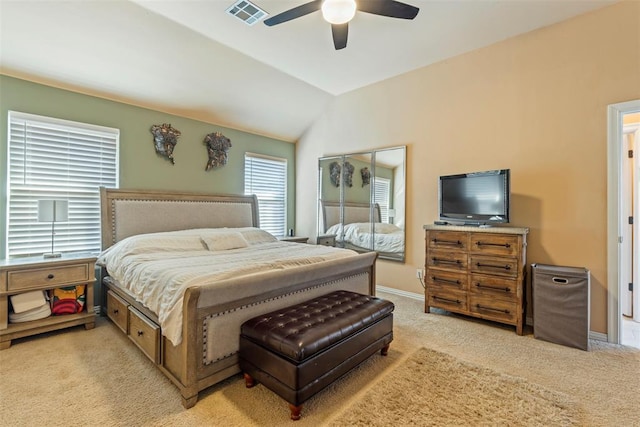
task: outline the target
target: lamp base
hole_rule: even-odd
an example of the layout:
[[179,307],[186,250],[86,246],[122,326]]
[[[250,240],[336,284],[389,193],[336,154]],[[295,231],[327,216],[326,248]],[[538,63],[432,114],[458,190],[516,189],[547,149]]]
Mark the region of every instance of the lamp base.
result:
[[43,256],[45,258],[58,258],[62,256],[63,255],[59,252],[54,252],[50,253],[44,253]]

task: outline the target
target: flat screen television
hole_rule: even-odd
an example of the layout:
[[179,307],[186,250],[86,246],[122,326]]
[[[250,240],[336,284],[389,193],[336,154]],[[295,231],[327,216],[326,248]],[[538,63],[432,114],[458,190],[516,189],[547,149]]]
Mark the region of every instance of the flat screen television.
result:
[[503,169],[444,176],[439,177],[439,216],[441,221],[451,221],[468,225],[488,225],[494,223],[509,223],[510,205],[510,169]]

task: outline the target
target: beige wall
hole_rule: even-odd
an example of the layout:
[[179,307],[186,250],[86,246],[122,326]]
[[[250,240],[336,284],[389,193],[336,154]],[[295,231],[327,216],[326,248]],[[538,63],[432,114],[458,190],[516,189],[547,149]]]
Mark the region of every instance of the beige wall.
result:
[[530,227],[527,262],[588,267],[591,272],[591,330],[603,333],[607,331],[606,201],[607,175],[607,105],[640,98],[640,2],[621,3],[466,54],[406,74],[338,97],[297,144],[297,229],[300,234],[315,234],[316,180],[317,157],[344,152],[407,144],[407,255],[405,264],[378,261],[378,284],[416,293],[423,291],[415,277],[415,270],[424,264],[424,234],[421,226],[437,218],[437,179],[439,175],[510,167],[512,174],[512,225]]

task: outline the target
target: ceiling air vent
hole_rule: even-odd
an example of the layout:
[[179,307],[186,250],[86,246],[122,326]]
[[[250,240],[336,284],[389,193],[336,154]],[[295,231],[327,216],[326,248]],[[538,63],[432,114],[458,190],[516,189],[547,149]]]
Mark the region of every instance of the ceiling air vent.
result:
[[268,15],[265,11],[260,8],[247,0],[238,0],[232,5],[228,8],[226,12],[234,16],[251,26],[263,19]]

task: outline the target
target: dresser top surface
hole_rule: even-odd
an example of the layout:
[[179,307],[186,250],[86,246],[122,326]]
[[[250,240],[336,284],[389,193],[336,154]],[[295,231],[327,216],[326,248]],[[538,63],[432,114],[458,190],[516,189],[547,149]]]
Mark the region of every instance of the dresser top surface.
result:
[[459,231],[479,233],[487,233],[510,234],[526,235],[529,232],[529,228],[518,227],[498,226],[479,227],[477,226],[448,225],[427,224],[422,227],[426,230],[449,231]]

